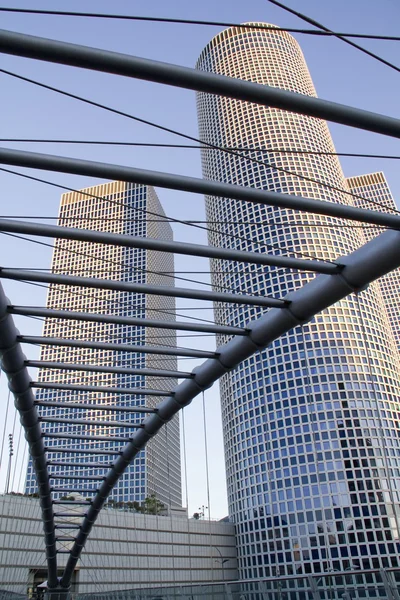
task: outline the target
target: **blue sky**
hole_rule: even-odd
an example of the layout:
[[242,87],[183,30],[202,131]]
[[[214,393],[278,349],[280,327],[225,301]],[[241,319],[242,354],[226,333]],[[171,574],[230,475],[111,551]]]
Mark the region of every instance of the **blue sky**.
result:
[[[0,73],[0,138],[56,138],[171,143],[181,143],[177,137],[66,98]],[[0,13],[1,28],[92,46],[192,67],[202,49],[221,28],[122,21]],[[83,96],[137,116],[197,137],[195,93],[189,91],[3,55],[0,60],[0,67]],[[296,34],[320,97],[397,117],[399,113],[400,74],[336,39]],[[148,0],[131,3],[115,0],[112,4],[101,0],[59,1],[35,2],[35,8],[100,12],[236,22],[263,21],[286,27],[310,28],[306,24],[265,0],[202,2]],[[2,146],[90,159],[200,177],[201,167],[198,152],[193,150],[160,150],[140,148],[3,143]],[[327,2],[319,0],[286,0],[287,5],[301,11],[337,31],[398,35],[400,6],[396,0],[381,0],[380,4],[359,0]],[[57,189],[0,172],[1,188],[0,215],[53,216],[57,214],[60,194]],[[207,503],[203,437],[198,424],[201,419],[201,402],[198,398],[186,412],[190,512]],[[214,516],[223,516],[226,512],[222,443],[219,425],[218,389],[206,392],[211,484],[211,511]],[[399,154],[397,140],[335,125],[330,128],[338,152],[355,152]],[[50,265],[51,250],[28,243],[14,242],[0,235],[1,265],[8,266],[46,268]],[[164,190],[159,190],[159,196],[167,214],[180,219],[204,219],[203,197]],[[390,161],[348,158],[342,161],[346,177],[384,169],[395,198],[400,194],[399,161]],[[5,282],[6,291],[14,304],[45,304],[45,291],[24,285]],[[399,42],[357,40],[361,44],[400,66]],[[98,181],[94,179],[37,172],[33,175],[76,188],[86,187]],[[175,239],[206,243],[205,235],[191,228],[174,225]],[[208,263],[176,258],[176,270],[207,270]],[[9,7],[32,8],[31,1],[9,2]],[[40,322],[29,323],[30,331],[40,334]],[[7,393],[3,385],[0,397],[2,405],[6,403]],[[26,321],[21,327],[25,332],[28,325]]]

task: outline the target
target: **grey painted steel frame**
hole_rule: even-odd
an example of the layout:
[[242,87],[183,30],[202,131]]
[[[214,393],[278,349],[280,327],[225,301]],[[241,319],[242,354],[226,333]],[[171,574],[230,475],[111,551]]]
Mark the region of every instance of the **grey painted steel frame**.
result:
[[400,121],[393,118],[328,101],[291,92],[268,86],[184,67],[114,52],[4,30],[0,30],[0,52],[30,58],[140,79],[198,91],[220,95],[291,111],[395,137],[400,137]]
[[107,367],[100,365],[88,365],[48,361],[36,360],[26,360],[24,365],[38,368],[55,369],[60,369],[76,371],[114,373],[128,375],[142,375],[152,377],[168,377],[180,379],[181,378],[190,378],[192,375],[188,372],[166,370],[146,369],[127,369],[115,367]]
[[58,584],[57,572],[56,541],[54,530],[54,519],[52,499],[44,445],[38,414],[35,404],[35,398],[31,388],[31,380],[25,365],[25,357],[17,340],[18,332],[14,324],[12,316],[7,312],[8,300],[0,283],[0,345],[1,367],[6,374],[9,384],[9,388],[14,394],[15,404],[20,416],[20,420],[25,432],[37,479],[45,540],[49,587],[55,588]]
[[0,277],[8,279],[31,281],[54,284],[59,284],[100,289],[124,291],[135,293],[184,298],[213,301],[236,304],[242,304],[269,307],[276,307],[284,305],[284,301],[274,298],[259,296],[250,296],[243,294],[238,294],[218,292],[163,286],[154,286],[143,284],[139,284],[114,280],[108,280],[50,273],[44,273],[33,271],[9,269],[0,267]]
[[[308,198],[236,185],[184,176],[85,160],[0,148],[0,163],[42,170],[61,172],[136,183],[170,189],[196,193],[237,200],[241,200],[255,203],[286,208],[363,222],[400,229],[400,219],[398,215],[376,212],[365,209]],[[238,256],[236,260],[242,260],[242,256]],[[11,231],[10,228],[3,231]]]
[[132,352],[154,354],[162,354],[172,356],[183,356],[193,358],[206,358],[213,357],[216,353],[207,351],[172,347],[170,346],[147,346],[99,342],[95,342],[80,340],[75,341],[70,339],[44,337],[36,336],[24,336],[18,335],[17,341],[29,344],[38,345],[49,345],[88,348],[109,350],[119,352]]
[[[236,337],[219,349],[218,353],[194,370],[194,376],[178,385],[173,394],[158,405],[157,412],[148,417],[113,465],[88,509],[74,543],[59,587],[62,597],[68,588],[76,563],[97,516],[114,485],[135,456],[151,437],[182,408],[225,373],[293,327],[306,321],[325,308],[400,265],[400,232],[388,231],[340,261],[344,266],[341,273],[319,276],[299,290],[288,295],[286,299],[291,304],[283,308],[275,308],[259,319],[249,324],[249,336]],[[100,50],[2,31],[0,35],[0,50],[6,53],[66,64],[164,83],[211,93],[216,93],[296,112],[400,138],[400,121],[387,117],[321,100],[222,76]],[[59,158],[17,151],[0,150],[0,161],[8,164],[111,178],[248,201],[264,203],[399,228],[400,218],[394,215],[385,215],[364,210],[302,198],[185,177],[83,161]],[[11,388],[16,395],[17,408],[22,411],[21,417],[37,469],[44,522],[49,570],[49,587],[54,589],[57,584],[57,575],[53,513],[49,489],[49,481],[39,424],[23,356],[17,341],[17,331],[7,310],[7,303],[4,294],[0,299],[0,331],[3,360]]]
[[219,333],[229,335],[246,335],[246,330],[238,327],[234,327],[193,323],[187,322],[163,321],[148,319],[135,318],[131,317],[121,317],[113,315],[94,314],[72,311],[23,306],[9,306],[8,310],[11,314],[15,314],[29,316],[37,316],[49,318],[80,320],[91,322],[107,323],[124,324],[132,326],[144,326],[149,327],[171,329],[177,331],[191,331],[211,333]]
[[0,219],[0,231],[34,235],[44,237],[51,237],[114,245],[133,248],[140,248],[180,254],[239,261],[268,266],[276,266],[314,271],[321,273],[332,273],[339,269],[337,265],[327,262],[301,259],[284,256],[235,250],[173,241],[169,241],[150,238],[121,235],[108,232],[102,232],[35,223],[30,223],[9,219]]
[[289,294],[286,299],[291,301],[286,308],[272,309],[259,319],[248,324],[249,333],[248,337],[234,337],[231,341],[219,348],[217,356],[194,369],[192,379],[186,380],[177,386],[171,396],[160,403],[156,408],[156,412],[145,419],[142,428],[138,430],[116,460],[112,468],[106,476],[91,504],[84,518],[69,557],[61,582],[64,587],[68,586],[78,559],[98,515],[113,487],[137,454],[156,433],[181,409],[188,405],[196,396],[209,387],[224,374],[234,368],[245,359],[264,349],[277,338],[294,327],[310,320],[314,315],[350,294],[362,290],[372,281],[400,266],[400,231],[387,231],[348,256],[342,258],[342,262],[345,266],[340,274],[330,275],[320,275],[297,291]]
[[[317,313],[351,293],[364,288],[371,281],[400,266],[400,231],[387,231],[350,255],[340,260],[344,267],[340,273],[333,275],[320,275],[297,291],[287,295],[289,303],[285,308],[272,309],[262,317],[248,325],[249,337],[237,336],[220,348],[215,356],[193,371],[193,378],[182,382],[171,395],[157,406],[154,413],[145,419],[142,426],[127,444],[106,476],[90,505],[75,539],[66,568],[60,582],[61,590],[67,590],[75,567],[87,538],[98,515],[112,488],[136,455],[153,435],[180,410],[225,373],[238,365],[242,360],[263,349],[274,340],[295,326],[308,321]],[[0,332],[4,369],[10,382],[10,388],[16,396],[16,402],[36,466],[43,514],[49,570],[49,588],[57,587],[57,574],[53,512],[50,495],[49,479],[40,427],[23,355],[17,342],[18,333],[7,310],[8,301],[3,292],[0,303],[1,311]]]

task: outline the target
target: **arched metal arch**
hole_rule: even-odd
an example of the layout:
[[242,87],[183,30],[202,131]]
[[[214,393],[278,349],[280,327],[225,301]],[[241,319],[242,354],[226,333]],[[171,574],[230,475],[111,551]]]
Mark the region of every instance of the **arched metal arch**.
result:
[[400,266],[400,232],[392,230],[385,232],[353,253],[340,259],[341,272],[329,275],[322,274],[285,298],[287,304],[282,308],[273,308],[259,319],[248,324],[246,336],[235,336],[231,341],[217,349],[215,356],[193,370],[191,377],[186,379],[166,398],[160,402],[152,414],[144,419],[142,425],[132,437],[103,480],[84,517],[74,541],[63,576],[59,582],[57,576],[56,543],[53,506],[44,444],[30,379],[18,339],[18,333],[8,309],[9,303],[1,287],[0,292],[0,350],[3,369],[7,375],[29,446],[36,472],[42,512],[49,575],[48,579],[49,591],[53,591],[53,598],[64,598],[67,594],[73,572],[89,534],[103,506],[115,484],[138,453],[155,434],[177,413],[224,374],[237,366],[245,359],[265,348],[273,341],[292,328],[309,320],[316,314],[348,295],[361,290],[371,282]]
[[[53,599],[67,597],[73,571],[95,521],[113,487],[140,450],[174,415],[224,374],[298,324],[306,322],[319,312],[351,293],[360,291],[372,281],[400,266],[400,231],[391,230],[384,233],[350,255],[339,259],[334,267],[306,261],[310,270],[322,273],[302,288],[290,294],[261,318],[248,324],[233,337],[231,341],[217,349],[201,366],[182,376],[183,382],[144,419],[104,478],[88,507],[72,546],[64,573],[59,582],[57,576],[57,552],[53,505],[48,467],[42,433],[31,382],[19,341],[20,337],[11,316],[12,309],[1,288],[0,293],[0,351],[3,369],[7,375],[29,446],[37,478],[44,529],[49,576],[48,583]],[[0,30],[0,52],[152,81],[240,99],[296,112],[395,137],[400,137],[400,120],[262,85],[125,55]],[[373,223],[400,229],[400,217],[316,200],[173,175],[103,164],[0,149],[0,162],[28,167],[117,179],[266,204]],[[179,252],[179,248],[172,245],[167,251]],[[290,266],[287,261],[287,268],[298,268],[300,264]],[[221,249],[207,249],[208,254]]]

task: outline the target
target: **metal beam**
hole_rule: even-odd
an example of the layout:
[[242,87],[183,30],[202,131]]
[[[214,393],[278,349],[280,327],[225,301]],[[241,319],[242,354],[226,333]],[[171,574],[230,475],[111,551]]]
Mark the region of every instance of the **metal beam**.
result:
[[67,424],[72,426],[79,425],[83,425],[97,427],[107,427],[130,428],[137,428],[141,427],[141,423],[135,423],[124,421],[119,422],[117,421],[109,421],[93,420],[83,419],[67,418],[47,417],[43,416],[39,417],[39,421],[45,423],[54,423]]
[[137,413],[154,413],[156,409],[139,406],[138,407],[132,406],[108,405],[100,405],[88,403],[80,403],[58,401],[41,401],[35,400],[35,406],[66,408],[67,409],[71,408],[72,409],[99,410],[104,411],[104,410],[120,412]]
[[49,478],[52,479],[60,479],[64,480],[68,479],[82,481],[92,480],[95,481],[95,480],[102,481],[104,478],[104,476],[98,475],[87,475],[83,476],[71,475],[58,474],[55,472],[53,473],[49,473]]
[[193,358],[207,358],[214,357],[216,353],[207,351],[195,350],[190,350],[182,348],[175,348],[168,346],[139,346],[124,344],[120,344],[100,342],[91,342],[83,340],[72,340],[48,337],[30,336],[24,336],[18,335],[17,342],[36,345],[44,345],[63,346],[79,348],[85,348],[100,349],[109,351],[122,352],[153,354],[164,356],[181,356]]
[[273,309],[259,319],[247,324],[250,331],[249,337],[237,337],[219,348],[217,357],[204,363],[195,369],[193,379],[186,380],[177,386],[173,397],[163,400],[157,407],[157,412],[146,418],[141,429],[137,431],[116,460],[112,468],[106,476],[91,504],[83,520],[61,580],[63,586],[68,584],[87,538],[100,511],[116,483],[137,454],[144,448],[146,444],[161,428],[165,422],[169,420],[204,390],[208,388],[224,374],[233,369],[245,359],[265,348],[275,340],[295,326],[308,321],[317,313],[323,310],[354,292],[364,289],[370,282],[400,266],[400,232],[388,230],[342,260],[345,265],[340,275],[320,275],[296,291],[289,294],[290,305],[284,309]]
[[375,132],[400,138],[400,122],[396,119],[328,101],[268,86],[189,68],[114,52],[18,33],[0,30],[0,52],[40,60],[155,82],[213,94],[217,94],[300,113]]
[[26,360],[25,365],[37,368],[46,369],[58,369],[66,371],[70,370],[75,371],[109,373],[128,375],[136,375],[150,377],[165,378],[191,378],[192,374],[189,372],[174,371],[150,369],[131,369],[115,367],[110,367],[99,365],[75,364],[50,361],[34,360]]
[[47,462],[47,466],[58,466],[74,468],[78,468],[87,469],[91,468],[98,469],[108,469],[112,467],[112,463],[91,463],[58,461],[48,460]]
[[117,395],[133,395],[154,396],[167,397],[171,395],[170,391],[145,388],[131,388],[109,387],[84,385],[62,384],[50,382],[40,382],[32,381],[30,385],[32,388],[49,389],[82,392],[107,393]]
[[46,454],[55,453],[65,454],[64,453],[91,455],[90,454],[103,456],[110,456],[115,457],[121,454],[121,450],[108,450],[90,449],[74,448],[55,446],[45,446],[45,450]]
[[[53,499],[53,504],[68,505],[90,505],[92,501],[88,500],[59,500],[55,499],[54,501]],[[75,514],[72,516],[77,517],[79,517],[83,515],[81,514]],[[58,516],[62,516],[59,514],[55,515]]]
[[92,288],[104,290],[112,290],[177,298],[184,298],[234,304],[241,304],[268,307],[280,307],[285,305],[284,301],[280,299],[251,296],[242,294],[224,293],[183,288],[179,288],[172,286],[157,286],[119,281],[90,278],[75,276],[16,269],[11,269],[0,267],[0,277],[2,278],[20,281],[30,281],[53,284],[68,285],[78,287]]
[[[57,439],[81,440],[94,441],[104,441],[110,443],[127,443],[131,437],[126,436],[126,437],[111,436],[93,435],[73,434],[65,432],[48,432],[44,429],[42,432],[42,437],[46,438]],[[70,452],[70,447],[65,451]]]
[[[360,208],[319,200],[220,182],[203,180],[191,177],[90,161],[22,151],[5,149],[0,149],[0,163],[43,170],[76,174],[107,179],[138,183],[169,189],[178,190],[230,199],[246,201],[262,205],[275,206],[352,220],[400,229],[400,217],[394,214],[382,213]],[[0,230],[7,231],[16,231],[16,229],[6,228],[2,226]],[[237,260],[244,260],[238,256]]]
[[165,321],[108,315],[51,309],[47,308],[14,306],[10,305],[8,309],[11,314],[61,319],[80,320],[88,322],[111,323],[120,324],[131,326],[137,326],[164,329],[169,329],[179,331],[191,331],[209,333],[217,333],[229,335],[247,335],[246,329],[237,327],[232,327],[220,325],[193,323],[187,322]]
[[[180,242],[160,240],[151,238],[138,237],[74,228],[26,222],[8,219],[0,219],[0,231],[33,235],[41,237],[51,237],[61,239],[70,239],[78,241],[85,241],[134,248],[140,248],[193,256],[198,256],[243,262],[268,266],[275,266],[312,271],[323,273],[334,273],[339,267],[332,263],[315,260],[308,260],[276,255],[220,248]],[[203,181],[190,178],[194,181]]]
[[48,584],[54,587],[58,584],[57,571],[56,544],[54,532],[54,519],[51,495],[51,489],[48,474],[44,445],[37,410],[34,404],[35,399],[30,386],[31,381],[25,365],[25,357],[17,340],[18,334],[11,315],[7,312],[8,301],[0,283],[0,348],[1,368],[6,374],[9,384],[9,390],[14,393],[15,404],[20,416],[20,420],[25,432],[38,486],[44,533],[48,571]]
[[95,494],[98,490],[98,488],[84,489],[62,488],[58,488],[52,487],[52,492],[59,493],[91,493]]
[[[57,518],[79,518],[85,515],[83,514],[85,513],[54,513],[54,516]],[[54,503],[61,504],[65,503],[63,502],[58,502],[55,500],[54,499]],[[86,502],[87,505],[90,502]]]

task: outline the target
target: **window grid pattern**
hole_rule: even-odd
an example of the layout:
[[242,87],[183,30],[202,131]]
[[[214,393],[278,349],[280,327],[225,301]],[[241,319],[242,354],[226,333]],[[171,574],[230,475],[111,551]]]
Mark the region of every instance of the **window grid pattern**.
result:
[[[121,182],[113,182],[62,195],[59,218],[59,225],[136,236],[155,237],[168,240],[172,239],[172,229],[167,221],[147,224],[145,210],[164,214],[154,190],[146,186]],[[51,271],[58,274],[67,274],[136,283],[171,286],[171,279],[163,275],[166,271],[173,272],[173,256],[154,251],[71,240],[59,240],[55,242]],[[170,447],[161,451],[159,442],[152,440],[125,472],[113,490],[111,497],[115,501],[143,501],[146,496],[153,493],[165,504],[181,505],[179,421],[176,416],[169,428]],[[51,285],[48,292],[47,308],[139,318],[160,318],[159,310],[168,310],[169,317],[161,316],[162,320],[174,320],[174,299],[110,290]],[[158,329],[149,330],[142,326],[97,323],[47,318],[44,325],[43,336],[67,339],[138,345],[160,344],[166,331]],[[121,442],[46,438],[46,445],[53,449],[59,447],[62,452],[51,452],[48,457],[54,461],[82,463],[82,467],[51,466],[52,473],[63,475],[84,475],[88,480],[52,479],[53,486],[74,489],[86,497],[92,496],[84,490],[94,489],[99,485],[89,477],[106,474],[104,469],[84,467],[85,463],[109,464],[112,459],[109,455],[78,454],[65,452],[66,448],[74,449],[121,450],[125,444]],[[150,368],[177,370],[176,358],[167,356],[152,357],[144,354],[82,348],[42,346],[40,360],[66,363],[110,366],[133,369]],[[116,411],[67,408],[39,407],[41,417],[87,419],[89,424],[79,425],[42,422],[44,432],[124,437],[129,438],[135,428],[90,425],[90,421],[117,421],[123,423],[140,424],[144,414]],[[38,381],[130,389],[147,387],[169,391],[177,384],[173,378],[152,378],[143,376],[93,372],[41,369],[38,375]],[[48,389],[39,389],[36,394],[37,400],[78,402],[108,406],[112,405],[153,407],[159,398],[137,395],[126,395],[95,392],[70,392]],[[32,462],[28,463],[26,493],[34,493],[37,488]],[[175,347],[177,341],[169,336],[167,343]],[[54,492],[55,499],[67,494]]]
[[[354,199],[354,205],[361,208],[370,208],[371,204],[367,200],[372,200],[381,204],[381,212],[393,212],[397,210],[396,204],[384,174],[379,172],[363,175],[347,178],[347,182],[351,191],[366,199],[358,198]],[[399,351],[400,349],[400,305],[399,300],[400,278],[400,271],[398,268],[380,279],[380,286],[392,328]],[[369,227],[364,230],[365,241],[369,241],[379,234],[379,230],[373,227]]]
[[[357,299],[351,296],[315,317],[313,321],[286,334],[262,352],[250,358],[220,380],[229,509],[237,529],[240,575],[243,579],[277,575],[397,565],[399,546],[399,523],[400,511],[399,362],[393,333],[378,284],[374,284]],[[199,93],[197,97],[201,140],[222,147],[262,148],[267,151],[248,150],[245,155],[348,191],[337,157],[275,153],[268,155],[269,147],[322,152],[336,152],[325,121],[230,99]],[[209,234],[209,243],[216,246],[263,252],[303,253],[332,261],[352,251],[366,241],[358,229],[337,228],[337,219],[226,199],[206,197],[207,218],[214,231]],[[314,96],[315,91],[299,45],[290,35],[270,27],[267,31],[232,28],[216,36],[201,53],[197,68]],[[348,195],[218,150],[202,149],[204,178],[351,205],[354,200]],[[211,264],[213,285],[230,287],[244,293],[282,297],[314,276],[271,267],[265,268],[213,260]],[[262,314],[261,308],[215,305],[215,318],[223,324],[241,326]],[[244,240],[232,239],[228,234],[239,236]]]

